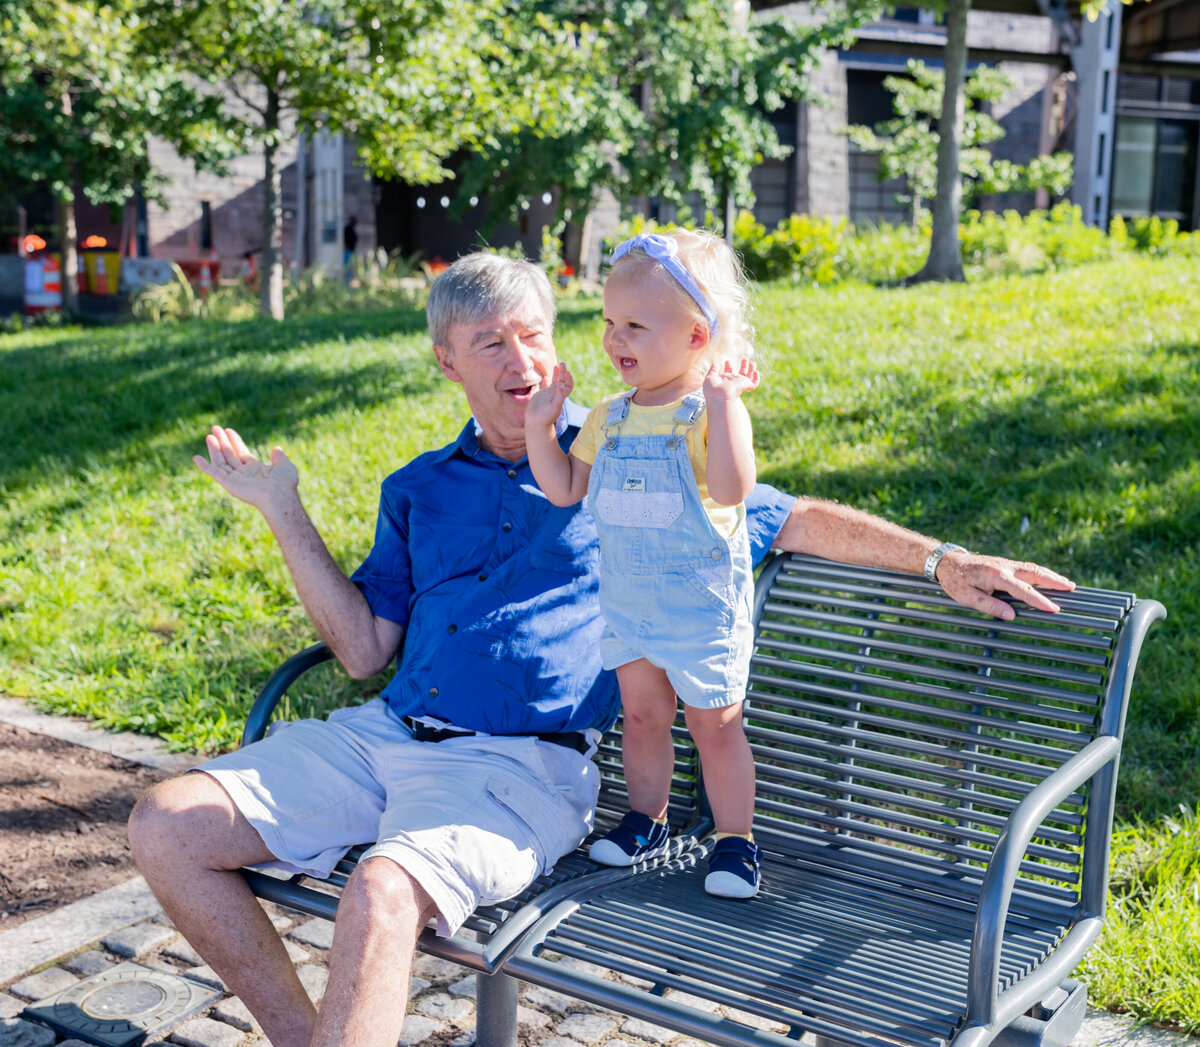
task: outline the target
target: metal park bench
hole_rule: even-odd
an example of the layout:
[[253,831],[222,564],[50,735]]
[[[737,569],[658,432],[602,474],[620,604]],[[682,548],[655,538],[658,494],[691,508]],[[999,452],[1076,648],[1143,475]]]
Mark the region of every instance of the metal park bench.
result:
[[[785,554],[769,563],[759,581],[746,725],[758,769],[755,836],[764,852],[762,892],[752,901],[717,900],[702,891],[710,821],[691,743],[679,733],[671,815],[681,834],[672,853],[646,868],[602,870],[579,849],[512,903],[476,913],[470,925],[478,940],[422,938],[421,948],[480,972],[478,1043],[491,1047],[515,1043],[517,978],[726,1047],[787,1047],[803,1035],[857,1047],[1065,1046],[1082,1023],[1087,990],[1068,977],[1102,927],[1117,771],[1126,708],[1138,655],[1147,630],[1166,613],[1158,602],[1094,588],[1054,595],[1063,611],[1055,616],[1015,604],[1017,619],[1007,623],[964,609],[922,578]],[[354,854],[327,883],[286,882],[247,872],[258,894],[330,919]],[[309,666],[329,656],[318,646],[292,659],[271,680],[252,712],[245,738],[260,736],[279,697]],[[599,832],[625,810],[618,741],[610,734],[599,758],[603,774]]]

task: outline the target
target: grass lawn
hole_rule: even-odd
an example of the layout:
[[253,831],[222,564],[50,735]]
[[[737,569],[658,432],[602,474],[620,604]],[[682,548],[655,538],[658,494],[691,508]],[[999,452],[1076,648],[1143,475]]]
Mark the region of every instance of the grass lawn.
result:
[[[1170,613],[1143,651],[1122,766],[1112,925],[1085,970],[1096,1001],[1200,1030],[1200,831],[1193,808],[1200,788],[1200,273],[1196,262],[1131,259],[1040,276],[908,289],[765,287],[757,320],[767,378],[750,399],[762,478],[788,490],[839,499],[969,547],[1044,562],[1087,584],[1130,590],[1162,601]],[[467,413],[461,395],[435,368],[418,311],[260,322],[31,331],[0,337],[0,410],[7,444],[0,461],[0,691],[116,726],[159,734],[177,748],[213,750],[233,745],[247,705],[272,666],[313,637],[267,529],[253,512],[225,497],[190,465],[211,423],[231,424],[264,450],[280,442],[299,465],[305,502],[341,565],[355,567],[371,542],[379,480],[406,459],[457,434]],[[557,340],[587,403],[619,386],[600,353],[597,302],[565,302]],[[317,705],[339,702],[364,689],[330,675]]]

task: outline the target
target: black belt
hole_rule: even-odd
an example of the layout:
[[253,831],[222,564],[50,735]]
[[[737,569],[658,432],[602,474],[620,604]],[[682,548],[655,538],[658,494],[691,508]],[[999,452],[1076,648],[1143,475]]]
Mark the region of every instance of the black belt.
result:
[[[411,731],[414,740],[435,743],[455,738],[475,737],[479,732],[447,728],[436,728],[409,717],[404,717],[404,721]],[[540,740],[572,749],[585,755],[590,747],[584,733],[580,732],[551,732],[530,735]]]

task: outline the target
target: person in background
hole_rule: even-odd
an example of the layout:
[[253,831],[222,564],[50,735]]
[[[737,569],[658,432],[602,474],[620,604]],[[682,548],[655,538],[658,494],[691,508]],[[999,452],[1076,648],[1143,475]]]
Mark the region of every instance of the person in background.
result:
[[357,219],[355,215],[350,215],[343,230],[343,245],[344,249],[343,260],[344,279],[348,285],[351,281],[353,276],[353,266],[358,240],[358,235],[356,227]]

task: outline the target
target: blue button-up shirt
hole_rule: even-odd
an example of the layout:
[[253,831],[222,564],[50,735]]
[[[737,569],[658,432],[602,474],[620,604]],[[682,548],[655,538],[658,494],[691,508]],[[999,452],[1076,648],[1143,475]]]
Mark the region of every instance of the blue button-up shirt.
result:
[[[405,637],[395,676],[382,694],[397,716],[431,716],[459,727],[494,734],[530,734],[610,727],[619,708],[614,674],[602,670],[598,651],[602,625],[598,602],[599,556],[595,526],[583,502],[566,508],[553,506],[539,490],[526,458],[511,464],[480,447],[473,420],[451,445],[418,457],[383,481],[374,547],[353,577],[375,615],[405,626]],[[756,562],[768,551],[795,499],[760,484],[747,502],[748,533]],[[588,412],[568,401],[559,426],[561,447],[568,449]]]

